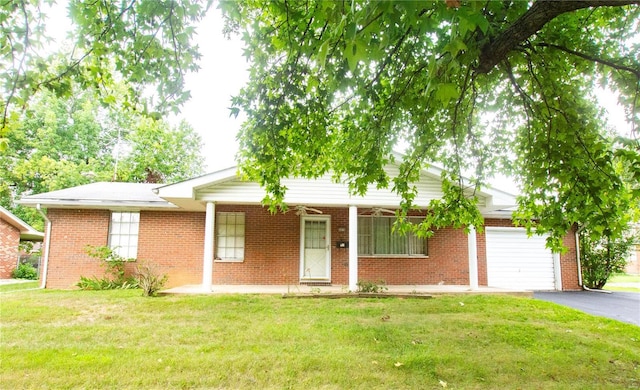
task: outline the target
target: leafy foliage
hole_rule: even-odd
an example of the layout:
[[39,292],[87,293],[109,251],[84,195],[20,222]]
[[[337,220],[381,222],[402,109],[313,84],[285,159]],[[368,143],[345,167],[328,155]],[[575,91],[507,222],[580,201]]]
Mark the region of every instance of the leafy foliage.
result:
[[37,280],[38,276],[37,270],[31,264],[27,263],[21,263],[13,270],[11,274],[12,278],[18,279]]
[[95,276],[91,277],[87,277],[81,276],[79,282],[75,285],[82,290],[87,290],[96,291],[103,290],[126,289],[135,289],[139,288],[134,279],[129,279],[122,282],[111,280],[105,277],[99,278]]
[[75,285],[83,290],[100,290],[123,289],[135,289],[139,287],[136,278],[130,276],[126,276],[125,264],[132,259],[126,259],[119,255],[110,248],[106,246],[88,246],[84,249],[89,256],[100,261],[105,270],[105,274],[101,279],[95,276],[89,277],[81,276],[79,282]]
[[[401,217],[410,211],[420,170],[431,163],[443,164],[448,173],[443,183],[444,197],[429,205],[436,212],[420,226],[424,231],[452,225],[481,225],[482,219],[475,201],[477,191],[497,173],[514,174],[522,190],[517,218],[531,232],[551,232],[548,245],[559,251],[562,238],[574,224],[586,224],[603,235],[619,237],[640,194],[637,184],[640,177],[640,145],[636,133],[612,137],[597,102],[598,87],[605,86],[618,94],[635,129],[640,121],[640,8],[637,1],[530,2],[518,1],[378,1],[374,2],[276,1],[222,1],[228,31],[242,34],[251,68],[249,84],[233,99],[232,114],[246,113],[248,119],[240,132],[240,160],[242,172],[267,188],[272,209],[283,206],[285,189],[280,178],[297,176],[314,177],[333,171],[335,181],[349,182],[352,192],[361,194],[371,185],[391,187],[403,197]],[[406,146],[398,177],[390,178],[383,166],[394,159],[393,147]]]
[[[142,0],[121,2],[105,1],[69,0],[68,9],[74,28],[68,50],[46,56],[42,54],[48,42],[45,26],[47,6],[43,1],[19,0],[0,3],[0,87],[2,94],[0,100],[0,139],[17,125],[19,113],[36,91],[49,90],[59,97],[71,97],[75,92],[71,80],[78,82],[81,90],[95,90],[102,105],[108,106],[119,101],[122,109],[142,112],[156,117],[171,107],[175,108],[191,96],[184,89],[184,75],[198,69],[199,51],[191,40],[196,32],[194,26],[204,15],[212,1],[186,0]],[[119,80],[127,80],[126,90],[120,91],[118,85]],[[155,88],[157,94],[149,96],[147,87]]]
[[629,253],[635,245],[637,239],[628,230],[623,237],[612,241],[609,237],[594,237],[587,229],[580,233],[581,254],[580,258],[582,269],[583,284],[588,288],[601,289],[605,286],[609,278],[615,274],[624,272]]
[[376,282],[360,280],[356,284],[357,288],[357,292],[368,293],[381,293],[386,291],[389,289],[385,286],[385,282],[381,280]]
[[66,98],[59,98],[50,93],[43,92],[32,99],[30,107],[22,114],[20,124],[7,134],[8,148],[0,157],[0,203],[36,228],[43,229],[43,223],[39,214],[33,209],[13,205],[13,199],[25,194],[35,194],[98,181],[156,182],[177,181],[202,173],[201,139],[185,121],[175,128],[164,122],[128,112],[111,112],[100,107],[94,94],[85,92]]
[[[246,44],[245,54],[251,63],[249,84],[232,101],[231,114],[246,113],[248,118],[239,137],[241,170],[266,188],[271,208],[285,207],[282,177],[316,177],[331,171],[336,181],[348,182],[353,193],[364,193],[370,185],[393,188],[403,199],[400,220],[411,210],[420,169],[437,161],[449,173],[443,182],[444,197],[429,205],[436,213],[419,226],[425,232],[445,226],[481,225],[482,219],[476,200],[477,191],[497,173],[514,174],[522,190],[517,218],[530,232],[551,233],[548,245],[557,250],[565,233],[578,223],[612,239],[620,237],[640,196],[640,143],[637,132],[640,112],[640,9],[638,0],[534,1],[350,1],[247,0],[221,2],[228,33],[241,33]],[[7,146],[8,134],[20,133],[21,117],[35,91],[47,90],[57,97],[69,97],[88,89],[96,94],[95,101],[115,111],[136,111],[155,119],[190,96],[184,89],[183,74],[197,69],[198,51],[192,42],[194,27],[210,6],[210,1],[184,0],[119,2],[72,0],[68,8],[74,24],[72,52],[43,56],[40,51],[45,41],[44,10],[39,1],[20,0],[0,4],[0,70],[2,85],[0,144]],[[615,91],[633,128],[632,134],[611,135],[596,99],[600,86]],[[46,179],[62,170],[60,181],[84,181],[68,160],[41,155],[24,172],[39,166]],[[383,167],[395,158],[393,147],[406,146],[398,177],[390,178]],[[132,177],[155,177],[155,170],[127,168]],[[149,154],[141,153],[141,161],[158,161]],[[155,87],[156,94],[143,94],[144,87]]]

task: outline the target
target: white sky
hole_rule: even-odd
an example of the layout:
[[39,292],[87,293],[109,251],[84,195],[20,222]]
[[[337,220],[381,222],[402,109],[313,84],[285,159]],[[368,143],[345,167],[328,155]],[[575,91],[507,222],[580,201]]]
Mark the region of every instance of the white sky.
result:
[[207,171],[214,171],[235,165],[234,157],[238,149],[236,137],[242,121],[242,117],[234,118],[229,116],[230,99],[232,95],[236,95],[248,79],[247,63],[242,54],[242,43],[238,37],[228,41],[222,34],[223,23],[220,10],[214,4],[198,28],[198,44],[202,54],[201,69],[198,73],[187,75],[187,89],[191,91],[192,96],[190,100],[183,108],[179,117],[186,119],[201,136],[204,144],[202,155],[206,158]]
[[[238,38],[226,39],[222,33],[223,24],[220,11],[215,3],[197,28],[198,35],[197,40],[202,56],[199,73],[187,75],[186,88],[191,91],[191,98],[182,109],[178,119],[186,119],[201,136],[204,146],[201,154],[205,157],[206,171],[210,172],[236,165],[234,159],[238,149],[236,138],[243,117],[233,118],[228,116],[231,96],[237,94],[248,78],[247,71],[248,65],[242,54],[242,41]],[[609,112],[609,123],[622,134],[629,134],[630,126],[624,119],[622,108],[616,105],[614,96],[603,91],[601,102]],[[53,31],[47,32],[55,37],[61,37],[69,26],[66,16],[66,1],[62,0],[48,12],[49,20],[54,22]],[[515,186],[507,179],[500,179],[498,185],[508,191],[516,191]]]

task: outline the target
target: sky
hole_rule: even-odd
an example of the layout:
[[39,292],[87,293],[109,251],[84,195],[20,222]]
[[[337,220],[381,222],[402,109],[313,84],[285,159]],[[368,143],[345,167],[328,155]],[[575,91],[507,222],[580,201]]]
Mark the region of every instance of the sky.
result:
[[179,118],[186,119],[201,136],[204,144],[202,155],[206,158],[207,171],[214,171],[235,165],[234,157],[238,149],[236,137],[242,121],[242,117],[234,118],[229,116],[230,98],[237,93],[248,80],[247,61],[242,55],[242,42],[236,37],[229,40],[223,36],[222,31],[223,24],[220,10],[214,4],[198,27],[198,43],[202,56],[201,63],[202,69],[197,73],[189,74],[186,78],[186,88],[191,91],[191,100],[182,108]]
[[[168,119],[176,125],[182,119],[187,120],[201,137],[203,142],[202,155],[205,159],[205,171],[209,172],[230,167],[235,165],[235,158],[238,148],[236,137],[242,121],[242,117],[235,118],[229,117],[230,98],[236,94],[248,80],[247,61],[242,55],[242,41],[237,37],[228,40],[222,33],[223,25],[221,13],[215,3],[197,27],[197,43],[202,55],[199,72],[188,74],[186,78],[186,89],[191,91],[191,99],[182,107],[179,115]],[[71,24],[67,16],[67,5],[65,0],[61,0],[44,11],[47,15],[47,33],[60,45],[65,39]]]
[[[235,156],[238,150],[236,136],[242,122],[242,116],[235,118],[229,116],[230,98],[236,94],[248,80],[248,64],[242,53],[243,42],[237,37],[227,38],[222,35],[223,24],[221,12],[214,3],[207,15],[197,27],[197,40],[202,56],[199,72],[186,75],[186,89],[191,91],[191,99],[183,106],[179,115],[170,121],[177,123],[181,119],[187,120],[201,137],[203,142],[202,155],[205,159],[205,171],[210,172],[230,167],[235,165]],[[623,120],[624,114],[621,107],[615,104],[616,99],[612,94],[602,91],[600,102],[609,112],[609,121],[618,131],[628,134],[631,126]],[[58,21],[58,26],[53,26],[54,31],[47,32],[57,37],[62,37],[70,24],[66,18],[66,6],[64,1],[60,1],[48,12],[50,21]],[[518,191],[509,179],[499,178],[497,185],[511,192]]]

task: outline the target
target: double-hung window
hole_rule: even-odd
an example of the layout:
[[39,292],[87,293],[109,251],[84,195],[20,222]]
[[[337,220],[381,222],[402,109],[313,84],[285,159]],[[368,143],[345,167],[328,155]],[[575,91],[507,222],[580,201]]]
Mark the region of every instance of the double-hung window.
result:
[[[358,219],[358,254],[365,256],[428,256],[427,239],[418,237],[414,233],[410,231],[403,234],[393,231],[393,225],[396,219],[396,216],[360,216]],[[423,219],[419,217],[408,217],[410,223],[418,224]]]
[[244,261],[245,239],[245,213],[239,212],[218,212],[216,215],[216,224],[217,228],[216,235],[216,260],[227,261]]
[[126,259],[135,259],[137,256],[138,245],[139,225],[140,217],[139,212],[112,212],[111,217],[109,231],[109,247],[117,254]]

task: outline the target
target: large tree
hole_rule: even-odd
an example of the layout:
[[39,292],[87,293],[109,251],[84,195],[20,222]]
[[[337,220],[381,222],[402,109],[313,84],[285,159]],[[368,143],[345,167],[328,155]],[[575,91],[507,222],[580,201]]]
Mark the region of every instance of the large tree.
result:
[[[240,168],[250,177],[265,186],[277,206],[285,193],[279,179],[288,176],[316,177],[331,170],[337,180],[347,181],[355,192],[364,192],[369,185],[391,186],[404,197],[403,211],[410,210],[419,169],[430,163],[443,164],[448,173],[443,179],[444,198],[434,202],[422,228],[426,231],[443,225],[481,225],[481,218],[475,204],[474,191],[496,172],[515,175],[522,189],[519,216],[529,227],[553,233],[553,245],[557,248],[564,233],[575,223],[588,225],[595,235],[619,236],[631,206],[640,196],[640,149],[638,138],[640,73],[639,0],[531,1],[336,1],[248,0],[222,2],[227,31],[242,33],[251,67],[250,82],[233,101],[232,113],[246,112],[248,118],[241,132]],[[194,27],[208,9],[210,1],[185,0],[69,1],[69,12],[73,21],[74,49],[52,60],[42,56],[43,34],[42,9],[38,0],[18,0],[0,3],[0,70],[2,86],[0,139],[12,129],[34,91],[48,89],[63,97],[71,94],[70,80],[77,80],[83,88],[95,90],[103,103],[152,115],[189,98],[182,81],[185,72],[197,70],[198,50],[193,44]],[[608,131],[595,97],[600,85],[613,91],[626,110],[626,118],[634,127],[631,135]],[[407,146],[399,177],[390,179],[383,170],[398,145]],[[122,99],[113,89],[123,78],[131,87]],[[142,100],[149,84],[158,88],[152,99]]]
[[32,209],[20,207],[14,204],[14,199],[22,195],[35,194],[100,181],[151,182],[172,182],[186,179],[203,172],[203,159],[200,153],[202,147],[199,135],[185,122],[177,126],[126,111],[114,112],[101,108],[94,95],[86,92],[67,98],[56,97],[53,93],[41,91],[32,101],[29,108],[21,116],[20,122],[7,133],[8,147],[0,156],[0,204],[11,209],[17,215],[36,226],[41,225],[40,216]]
[[[498,172],[513,174],[521,187],[519,219],[531,229],[552,233],[551,245],[559,249],[562,238],[574,223],[588,224],[595,234],[618,236],[624,228],[640,181],[640,148],[636,134],[640,117],[640,0],[552,1],[324,1],[256,1],[222,2],[229,31],[241,32],[252,64],[249,83],[233,101],[233,112],[245,111],[248,118],[240,133],[242,170],[267,188],[275,205],[282,201],[285,190],[279,179],[289,176],[315,177],[332,170],[337,180],[346,180],[355,192],[365,192],[368,185],[391,186],[403,196],[403,214],[411,208],[420,169],[430,162],[445,165],[444,198],[433,202],[422,229],[482,224],[473,192]],[[634,132],[616,136],[608,130],[595,95],[603,85],[617,94]],[[406,155],[401,161],[399,177],[390,179],[383,169],[398,145],[406,145]]]
[[[53,91],[58,97],[68,97],[74,94],[72,79],[83,89],[92,89],[104,106],[118,103],[118,108],[143,112],[156,118],[186,101],[191,96],[184,88],[184,74],[198,69],[199,50],[193,41],[196,25],[205,14],[212,0],[129,0],[125,1],[101,0],[60,0],[57,5],[55,0],[10,0],[0,2],[0,150],[6,147],[6,133],[19,124],[21,111],[27,106],[32,95],[39,90]],[[52,41],[47,33],[47,13],[50,7],[66,7],[71,21],[71,38],[65,46]],[[126,80],[126,94],[118,90],[122,80]]]

